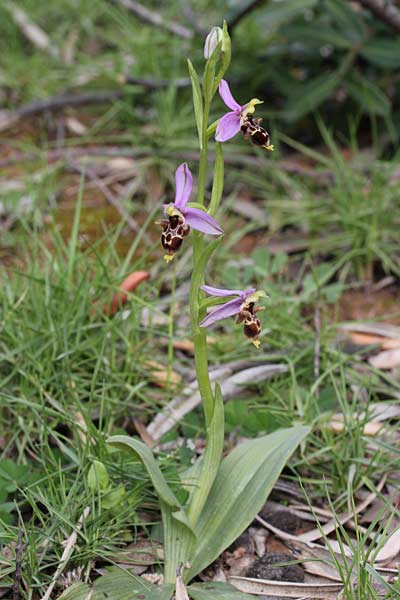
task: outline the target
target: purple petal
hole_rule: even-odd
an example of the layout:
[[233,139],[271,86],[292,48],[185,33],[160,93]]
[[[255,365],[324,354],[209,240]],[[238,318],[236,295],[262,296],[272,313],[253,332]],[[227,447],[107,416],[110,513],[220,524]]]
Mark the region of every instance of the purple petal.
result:
[[232,290],[216,288],[211,286],[205,285],[201,285],[201,289],[209,295],[217,297],[223,297],[235,295],[242,297],[241,296],[245,293],[241,290]]
[[219,119],[216,132],[215,139],[220,142],[224,142],[230,139],[237,134],[240,130],[240,117],[234,112],[229,112]]
[[211,312],[201,321],[200,326],[202,327],[206,327],[218,321],[234,315],[239,313],[242,302],[241,298],[236,298],[224,304]]
[[223,101],[230,109],[234,111],[242,109],[241,105],[236,102],[232,95],[228,84],[226,80],[222,79],[219,85],[219,93]]
[[212,235],[221,235],[223,232],[222,228],[219,225],[209,214],[199,209],[195,208],[185,208],[184,215],[185,220],[187,224],[191,226],[192,228],[204,233]]
[[192,175],[187,163],[182,163],[177,169],[175,174],[176,186],[175,202],[174,203],[176,207],[180,209],[184,208],[188,201],[193,187]]

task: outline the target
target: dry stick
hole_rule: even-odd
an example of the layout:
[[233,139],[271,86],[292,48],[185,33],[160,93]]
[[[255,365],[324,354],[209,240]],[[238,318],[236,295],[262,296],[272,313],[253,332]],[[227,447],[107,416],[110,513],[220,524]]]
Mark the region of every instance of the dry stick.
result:
[[15,570],[14,574],[13,591],[13,600],[19,600],[20,596],[20,583],[22,576],[22,558],[24,550],[26,546],[23,542],[23,531],[21,526],[18,533],[18,539],[16,547]]
[[253,11],[263,4],[266,0],[254,0],[246,5],[240,10],[236,13],[234,17],[229,21],[228,25],[231,32],[238,25],[240,21]]
[[73,549],[77,541],[78,533],[82,528],[84,520],[86,519],[90,512],[90,508],[88,505],[84,510],[73,532],[67,540],[66,539],[65,548],[54,576],[46,592],[40,600],[49,600],[55,585],[59,577],[66,565],[69,559]]
[[389,3],[385,0],[358,0],[362,5],[370,10],[373,14],[392,28],[396,31],[400,33],[400,10],[395,6],[391,3]]
[[109,103],[117,100],[123,97],[124,91],[107,92],[93,92],[78,94],[67,94],[48,98],[40,100],[35,100],[22,106],[18,109],[14,111],[5,110],[0,112],[0,132],[12,127],[18,123],[22,119],[38,114],[49,111],[54,111],[59,110],[65,107],[75,107],[90,104]]
[[15,22],[20,28],[25,37],[36,47],[47,52],[52,58],[59,58],[59,50],[51,44],[50,38],[48,36],[37,24],[33,22],[26,12],[17,6],[12,2],[5,2],[4,5],[11,15]]
[[319,300],[319,296],[316,301],[314,316],[315,337],[314,342],[314,374],[315,386],[314,390],[315,396],[319,396],[319,387],[316,383],[318,380],[320,373],[320,364],[321,342],[321,308]]
[[[109,189],[100,178],[98,178],[94,170],[86,166],[82,166],[72,161],[69,164],[72,169],[84,175],[86,175],[93,181],[109,203],[114,207],[126,222],[130,229],[138,233],[142,231],[141,227],[124,208],[117,197]],[[152,244],[151,238],[144,232],[142,232],[142,237],[147,243]]]
[[135,0],[113,0],[122,5],[136,16],[143,21],[164,29],[176,35],[185,39],[190,39],[194,36],[193,31],[181,25],[167,20],[160,14],[147,8]]
[[[116,90],[112,91],[100,91],[75,94],[64,94],[30,102],[13,111],[5,110],[0,110],[0,132],[8,129],[14,126],[22,119],[48,111],[56,111],[68,107],[77,107],[85,105],[111,103],[121,99],[126,96],[127,91],[121,90]],[[173,80],[136,77],[128,75],[121,77],[121,84],[126,83],[132,85],[137,85],[149,90],[157,90],[170,86],[181,88],[190,85],[190,78],[180,78]]]

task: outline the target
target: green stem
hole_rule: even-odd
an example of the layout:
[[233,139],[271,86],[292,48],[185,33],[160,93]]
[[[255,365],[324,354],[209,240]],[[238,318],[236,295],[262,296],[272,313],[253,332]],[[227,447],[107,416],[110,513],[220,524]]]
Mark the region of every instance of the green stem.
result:
[[196,375],[204,409],[206,427],[209,426],[213,415],[214,405],[214,397],[209,376],[206,334],[205,329],[199,327],[199,289],[204,279],[204,273],[209,252],[205,252],[204,244],[199,235],[193,233],[193,269],[190,292],[190,314],[194,345]]

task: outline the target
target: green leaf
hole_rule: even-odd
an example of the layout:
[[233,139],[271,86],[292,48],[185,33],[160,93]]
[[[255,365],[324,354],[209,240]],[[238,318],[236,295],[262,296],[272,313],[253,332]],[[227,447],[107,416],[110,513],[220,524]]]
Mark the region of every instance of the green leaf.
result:
[[295,120],[300,118],[309,112],[315,110],[323,101],[327,99],[338,85],[340,78],[336,72],[332,74],[321,74],[298,88],[295,94],[291,98],[287,104],[285,110],[286,115],[289,120]]
[[106,490],[109,484],[109,478],[107,470],[104,464],[98,460],[94,460],[89,470],[88,475],[88,484],[89,488],[92,492],[96,492],[98,490]]
[[363,22],[352,8],[347,0],[325,0],[326,10],[331,14],[341,33],[354,43],[360,43],[363,39],[365,35],[365,27]]
[[90,596],[91,600],[139,600],[169,600],[174,590],[174,585],[154,585],[140,578],[134,576],[122,569],[116,568],[112,568],[109,572],[94,581],[92,594],[90,595],[90,586],[84,583],[75,584],[66,590],[59,598],[59,600],[86,600]]
[[371,63],[379,67],[382,67],[388,69],[395,69],[400,67],[400,43],[399,39],[380,38],[378,37],[372,39],[363,45],[360,51],[360,54]]
[[216,141],[215,148],[215,162],[214,169],[213,184],[210,204],[208,209],[209,215],[214,215],[217,210],[222,196],[224,184],[224,162],[223,155],[222,144]]
[[283,24],[289,22],[298,16],[303,15],[306,10],[312,8],[317,4],[318,0],[286,0],[279,2],[271,2],[261,11],[259,11],[257,18],[257,22],[262,30],[264,36],[268,35],[272,30],[276,29]]
[[203,106],[202,95],[198,75],[191,62],[188,58],[188,63],[189,73],[192,85],[193,102],[196,122],[197,127],[200,146],[200,150],[202,147],[202,138],[203,116]]
[[372,81],[360,76],[344,83],[346,89],[349,94],[361,107],[365,112],[380,115],[389,115],[391,106],[389,99]]
[[188,591],[193,600],[255,600],[254,596],[243,593],[239,591],[231,585],[227,583],[217,582],[209,582],[205,583],[197,583],[188,587]]
[[223,451],[224,437],[224,406],[220,387],[218,383],[215,384],[215,396],[214,411],[210,426],[207,431],[207,443],[205,452],[202,460],[201,471],[199,478],[195,483],[196,488],[192,495],[188,512],[188,516],[191,523],[195,526],[203,508],[215,479],[220,463]]
[[147,471],[159,498],[168,506],[175,511],[181,508],[178,501],[168,485],[150,449],[142,442],[128,436],[120,435],[109,437],[107,443],[125,450],[128,449],[134,452],[142,462]]
[[206,503],[196,527],[197,541],[194,553],[190,560],[191,566],[184,579],[189,580],[199,573],[221,554],[247,527],[262,507],[282,469],[290,456],[309,431],[309,427],[300,426],[281,430],[260,438],[251,440],[239,445],[223,460]]

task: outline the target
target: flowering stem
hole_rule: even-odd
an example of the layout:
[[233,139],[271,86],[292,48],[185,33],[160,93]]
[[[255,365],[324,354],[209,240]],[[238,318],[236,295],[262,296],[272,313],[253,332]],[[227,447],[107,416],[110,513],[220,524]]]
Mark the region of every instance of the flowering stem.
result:
[[194,345],[196,374],[200,393],[204,409],[206,427],[208,427],[212,419],[214,407],[214,395],[212,389],[208,371],[208,362],[206,332],[204,328],[199,327],[199,294],[200,286],[203,282],[205,270],[209,256],[217,244],[218,240],[208,245],[208,247],[204,249],[204,242],[198,234],[193,231],[193,270],[190,291],[190,314]]

